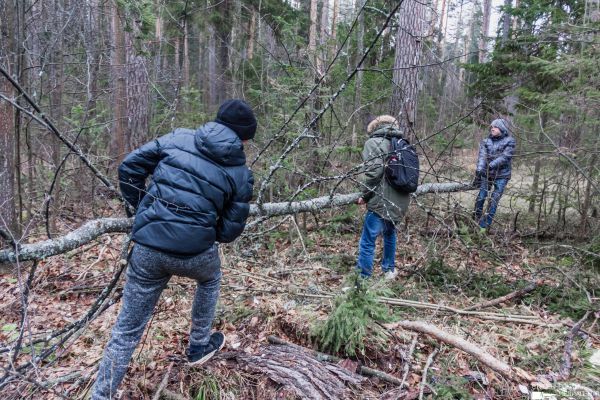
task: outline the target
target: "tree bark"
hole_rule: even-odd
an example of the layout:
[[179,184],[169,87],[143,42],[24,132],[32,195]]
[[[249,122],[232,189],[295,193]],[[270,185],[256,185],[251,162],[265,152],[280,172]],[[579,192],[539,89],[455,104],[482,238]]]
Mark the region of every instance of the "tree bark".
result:
[[111,149],[110,153],[115,166],[121,163],[126,151],[127,113],[126,69],[125,68],[125,41],[118,7],[116,3],[111,3],[111,69],[113,118],[114,120],[112,131]]
[[129,153],[146,142],[149,125],[149,87],[148,70],[146,64],[146,57],[139,53],[145,45],[141,40],[137,43],[135,38],[139,36],[140,28],[135,20],[132,16],[128,16],[131,32],[127,32],[125,36],[127,68],[127,83],[126,87],[127,105],[127,139],[125,152]]
[[254,46],[256,26],[256,13],[253,8],[252,10],[251,8],[251,17],[249,25],[248,38],[247,51],[247,55],[246,53],[247,60],[252,60],[254,55]]
[[[356,0],[355,5],[355,10],[360,13],[358,18],[356,55],[355,60],[355,66],[359,62],[364,52],[364,38],[365,24],[363,8],[366,0]],[[362,101],[361,94],[363,77],[363,73],[362,69],[357,72],[355,79],[354,108],[355,113],[361,106]],[[351,145],[354,149],[358,143],[358,131],[362,129],[362,112],[357,112],[353,119],[352,135],[351,140]]]
[[489,29],[491,10],[492,0],[483,0],[483,17],[480,37],[479,42],[479,53],[478,57],[479,63],[483,63],[485,61],[485,57],[487,45],[487,38],[489,33]]
[[210,108],[214,108],[217,104],[218,99],[217,96],[217,70],[216,42],[216,31],[213,25],[209,24],[207,28],[208,38],[208,46],[206,54],[207,60],[207,70],[208,76],[207,85],[208,83],[207,97],[206,101]]
[[[14,182],[15,160],[14,131],[15,127],[14,110],[10,103],[0,100],[0,228],[15,234],[15,187]],[[8,67],[10,73],[13,73],[14,63],[13,41],[15,36],[15,29],[14,25],[15,19],[13,5],[0,0],[0,13],[5,17],[0,19],[0,63]],[[4,77],[0,75],[0,92],[10,98],[15,98],[14,89],[10,82]]]
[[426,5],[422,2],[415,0],[404,0],[399,12],[399,24],[396,35],[395,48],[395,56],[393,76],[393,89],[391,110],[397,117],[401,129],[406,134],[412,131],[416,119],[419,70],[415,66],[419,64],[422,48],[422,44],[425,25],[425,17]]

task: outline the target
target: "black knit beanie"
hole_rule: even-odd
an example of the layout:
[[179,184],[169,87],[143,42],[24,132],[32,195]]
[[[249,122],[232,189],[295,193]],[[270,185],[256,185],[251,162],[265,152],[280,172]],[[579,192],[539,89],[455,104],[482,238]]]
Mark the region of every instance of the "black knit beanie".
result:
[[214,122],[216,122],[226,126],[235,131],[238,136],[241,140],[251,140],[255,135],[257,124],[256,119],[252,109],[245,101],[238,99],[230,99],[221,104]]

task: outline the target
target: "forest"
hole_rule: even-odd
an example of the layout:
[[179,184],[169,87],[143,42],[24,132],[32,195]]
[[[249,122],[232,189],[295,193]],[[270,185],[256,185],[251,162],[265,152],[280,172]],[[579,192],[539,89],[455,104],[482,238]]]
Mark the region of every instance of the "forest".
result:
[[[235,241],[214,246],[222,274],[212,329],[223,333],[224,346],[205,364],[193,366],[186,362],[196,287],[194,280],[176,275],[166,282],[120,385],[109,398],[134,399],[600,399],[600,0],[0,0],[0,392],[4,399],[91,399],[104,353],[123,305],[138,242],[132,235],[133,209],[124,197],[121,165],[138,147],[151,145],[180,127],[195,131],[214,120],[226,99],[243,99],[253,110],[257,121],[255,137],[241,145],[254,182],[245,229]],[[365,180],[374,161],[364,155],[376,136],[371,129],[383,114],[395,119],[386,129],[401,133],[419,159],[417,191],[403,195],[407,203],[398,222],[375,213],[376,219],[392,225],[376,243],[372,273],[365,279],[360,265],[374,203],[364,195],[375,191]],[[508,172],[494,175],[486,158],[497,143],[511,147],[500,155]],[[393,232],[395,255],[387,250]]]

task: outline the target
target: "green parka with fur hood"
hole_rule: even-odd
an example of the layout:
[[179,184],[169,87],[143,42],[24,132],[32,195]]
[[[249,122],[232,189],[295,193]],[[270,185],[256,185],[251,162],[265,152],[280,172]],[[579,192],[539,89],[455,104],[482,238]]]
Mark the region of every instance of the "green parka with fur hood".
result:
[[384,219],[400,223],[409,205],[410,198],[408,194],[399,192],[390,186],[384,176],[384,161],[391,150],[391,137],[403,137],[393,116],[380,116],[370,123],[367,130],[370,137],[365,143],[362,155],[364,163],[364,178],[361,185],[362,197],[367,203],[367,208]]

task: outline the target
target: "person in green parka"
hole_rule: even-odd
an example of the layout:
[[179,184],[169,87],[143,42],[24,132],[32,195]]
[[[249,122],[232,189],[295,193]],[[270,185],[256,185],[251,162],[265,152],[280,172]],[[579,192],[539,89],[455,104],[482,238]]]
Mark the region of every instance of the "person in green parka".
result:
[[358,204],[365,204],[367,209],[360,241],[357,268],[362,277],[366,278],[372,276],[376,239],[381,234],[383,238],[383,258],[381,264],[386,279],[390,280],[395,278],[397,274],[395,267],[396,239],[396,225],[401,222],[409,206],[409,195],[398,191],[391,187],[385,178],[384,173],[385,160],[391,149],[391,138],[403,136],[394,117],[387,115],[381,115],[369,123],[367,130],[370,137],[365,143],[362,155],[364,163],[364,178],[361,184],[362,195],[358,200]]

